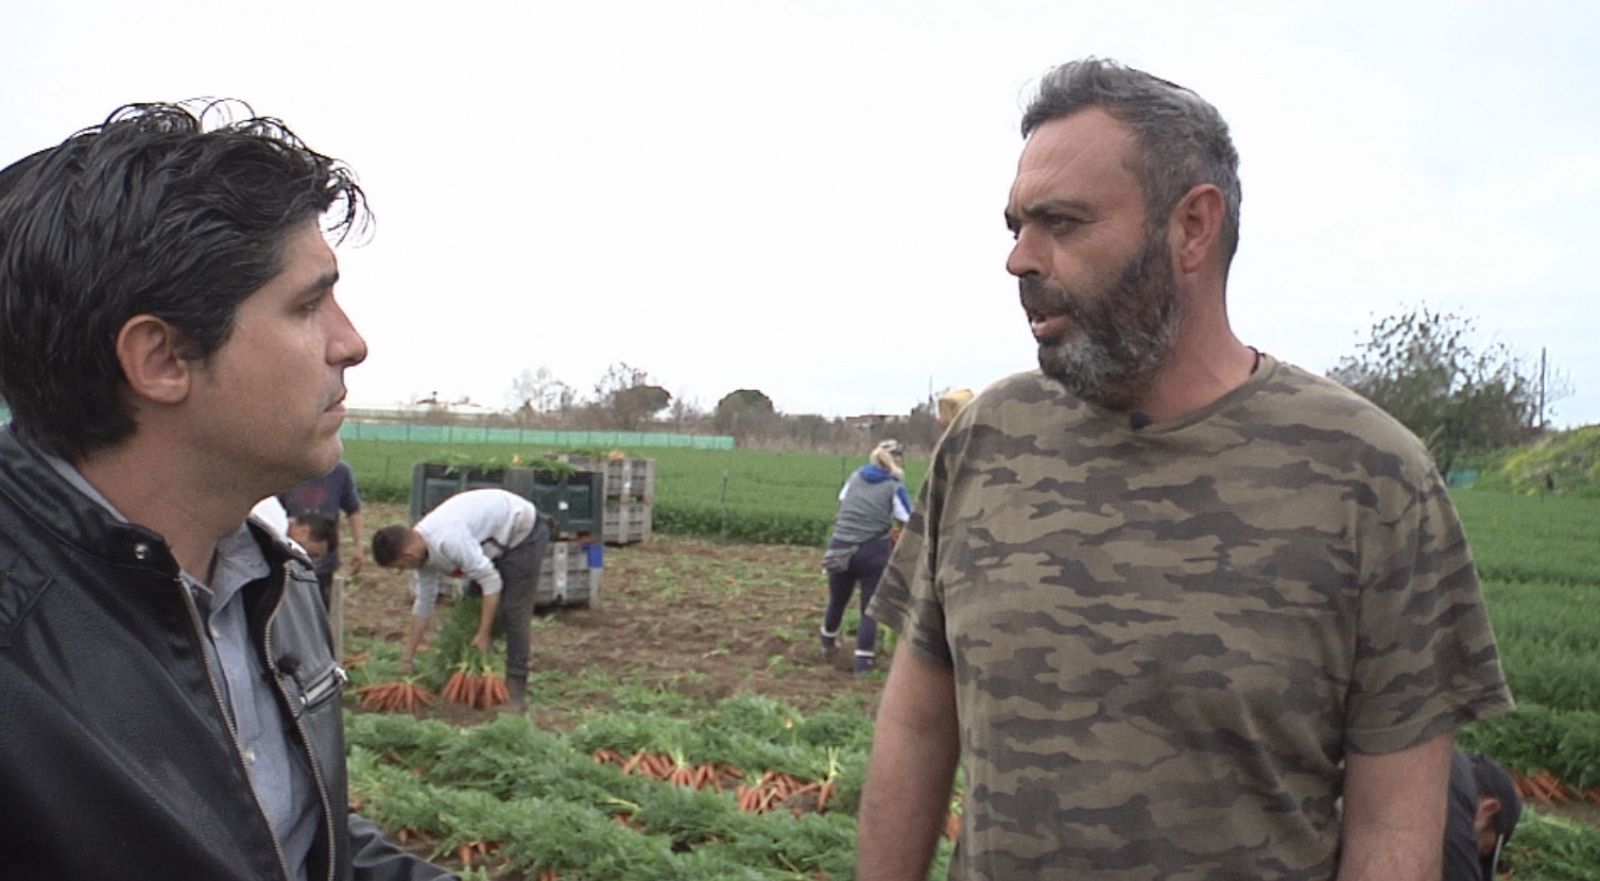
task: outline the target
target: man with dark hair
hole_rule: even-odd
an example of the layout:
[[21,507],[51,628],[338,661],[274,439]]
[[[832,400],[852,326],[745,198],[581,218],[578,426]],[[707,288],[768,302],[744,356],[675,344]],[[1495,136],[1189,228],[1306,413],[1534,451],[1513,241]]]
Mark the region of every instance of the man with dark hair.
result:
[[1444,848],[1444,881],[1493,881],[1505,845],[1514,833],[1521,816],[1522,802],[1511,776],[1487,754],[1457,750],[1453,754],[1449,784],[1449,801]]
[[1437,881],[1453,730],[1511,708],[1468,547],[1443,482],[1422,445],[1391,417],[1336,384],[1259,352],[1234,336],[1224,294],[1239,231],[1238,158],[1220,114],[1195,93],[1140,71],[1093,59],[1067,64],[1048,73],[1023,119],[1024,146],[1004,216],[1016,241],[1007,263],[1038,347],[1039,368],[994,383],[958,414],[936,451],[918,503],[869,611],[901,635],[881,701],[860,815],[860,880],[924,879],[959,762],[967,784],[952,879],[1277,879]]
[[345,369],[363,361],[367,348],[333,296],[338,268],[319,221],[341,236],[365,221],[364,197],[348,169],[307,146],[276,119],[227,119],[238,105],[133,105],[0,173],[0,387],[14,414],[0,433],[0,819],[0,878],[437,879],[448,874],[386,843],[375,825],[348,810],[340,695],[345,676],[329,652],[326,618],[305,556],[247,514],[258,501],[330,468],[339,460]]
[[498,617],[506,633],[506,682],[509,695],[505,710],[519,713],[525,711],[530,654],[530,627],[542,561],[550,540],[550,527],[531,502],[505,489],[480,488],[451,495],[412,526],[394,523],[375,532],[373,539],[373,560],[380,567],[414,571],[412,616],[402,653],[402,671],[408,672],[429,625],[443,578],[459,576],[477,588],[483,599],[473,645],[484,653],[492,652],[491,630]]
[[313,515],[326,522],[332,533],[326,551],[311,554],[314,568],[325,603],[331,603],[333,579],[340,566],[339,516],[343,514],[350,527],[354,555],[351,566],[351,574],[360,574],[364,558],[364,525],[361,501],[352,470],[347,462],[341,460],[331,471],[303,482],[279,495],[278,499],[290,517]]
[[316,514],[304,513],[291,519],[287,531],[288,537],[296,542],[313,560],[328,553],[337,536],[333,522],[327,518]]

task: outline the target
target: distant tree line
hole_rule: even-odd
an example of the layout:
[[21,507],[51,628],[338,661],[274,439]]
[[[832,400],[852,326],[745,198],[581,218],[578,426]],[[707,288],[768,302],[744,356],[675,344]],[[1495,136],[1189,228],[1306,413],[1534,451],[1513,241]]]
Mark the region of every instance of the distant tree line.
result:
[[1543,364],[1531,365],[1501,343],[1482,345],[1474,341],[1475,321],[1457,314],[1433,310],[1424,305],[1377,321],[1353,354],[1342,358],[1328,375],[1369,399],[1412,430],[1425,443],[1440,469],[1446,472],[1465,459],[1533,440],[1546,428],[1550,403],[1568,393],[1565,379],[1551,376]]
[[778,412],[770,396],[758,389],[743,388],[729,391],[708,409],[697,401],[675,396],[643,369],[618,361],[585,393],[563,381],[545,367],[525,370],[513,379],[507,393],[507,409],[487,420],[492,423],[531,428],[652,431],[733,436],[741,446],[750,447],[865,454],[878,440],[892,436],[920,452],[929,451],[940,433],[932,400],[919,402],[904,412],[840,417]]

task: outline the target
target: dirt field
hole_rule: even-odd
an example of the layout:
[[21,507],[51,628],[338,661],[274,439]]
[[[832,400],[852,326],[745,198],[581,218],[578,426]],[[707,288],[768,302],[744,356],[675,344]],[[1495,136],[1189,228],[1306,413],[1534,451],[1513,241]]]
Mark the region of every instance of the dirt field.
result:
[[[620,689],[629,689],[637,704],[640,691],[659,691],[666,706],[675,694],[712,702],[745,691],[781,699],[805,713],[826,707],[854,706],[871,713],[884,680],[881,673],[858,678],[847,670],[849,651],[841,652],[838,669],[822,663],[816,636],[827,595],[816,550],[798,547],[733,544],[658,535],[645,543],[606,548],[599,609],[560,607],[541,610],[534,620],[532,694],[535,721],[543,727],[567,730],[587,708],[603,709],[613,704]],[[409,574],[379,569],[369,562],[365,570],[347,584],[345,623],[347,654],[372,638],[400,641],[409,620]],[[404,505],[367,505],[367,531],[405,519]],[[473,712],[453,705],[438,715],[453,721],[470,722]]]

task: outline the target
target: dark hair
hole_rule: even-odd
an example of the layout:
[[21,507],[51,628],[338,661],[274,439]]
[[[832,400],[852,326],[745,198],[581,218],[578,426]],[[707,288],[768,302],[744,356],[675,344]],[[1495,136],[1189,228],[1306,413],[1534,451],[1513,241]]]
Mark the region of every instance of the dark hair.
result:
[[183,357],[204,361],[230,339],[237,306],[282,270],[284,243],[295,228],[326,215],[339,241],[370,223],[364,195],[346,166],[309,148],[279,120],[258,117],[242,102],[208,101],[179,104],[131,104],[115,110],[105,121],[0,172],[0,390],[12,407],[16,426],[34,441],[72,459],[118,443],[134,432],[133,413],[121,394],[126,381],[115,353],[115,338],[130,318],[152,314],[176,328]]
[[1142,71],[1107,60],[1089,58],[1057,66],[1046,74],[1022,118],[1021,131],[1025,138],[1042,124],[1091,108],[1101,108],[1132,131],[1140,150],[1132,170],[1143,186],[1148,225],[1162,224],[1183,196],[1198,184],[1215,184],[1224,196],[1225,208],[1221,239],[1225,270],[1237,250],[1242,191],[1238,176],[1238,156],[1226,124],[1215,107],[1190,90]]
[[1479,752],[1468,752],[1467,756],[1480,797],[1494,797],[1501,805],[1492,822],[1496,833],[1509,841],[1518,824],[1522,810],[1522,803],[1514,781],[1504,768],[1487,755]]
[[382,567],[391,567],[399,558],[410,538],[413,530],[408,525],[396,523],[386,526],[376,531],[372,538],[371,545],[373,561]]
[[331,550],[336,542],[336,533],[333,520],[325,516],[312,513],[304,513],[294,517],[292,522],[308,527],[308,540],[321,542],[328,545]]

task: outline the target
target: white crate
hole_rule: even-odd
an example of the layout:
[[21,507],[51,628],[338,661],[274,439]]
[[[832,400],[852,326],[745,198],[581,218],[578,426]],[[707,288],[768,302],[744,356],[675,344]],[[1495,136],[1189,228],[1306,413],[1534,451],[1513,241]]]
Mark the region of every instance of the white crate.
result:
[[636,502],[607,500],[602,521],[602,538],[606,544],[619,545],[644,542],[650,539],[652,532],[652,505],[647,502]]
[[599,458],[578,454],[566,454],[557,458],[577,468],[602,474],[605,498],[648,502],[653,499],[655,482],[655,463],[654,459],[632,458]]
[[592,608],[598,605],[603,567],[591,565],[591,553],[584,543],[569,541],[552,541],[541,563],[541,573],[535,596],[535,606],[562,605],[578,605]]

